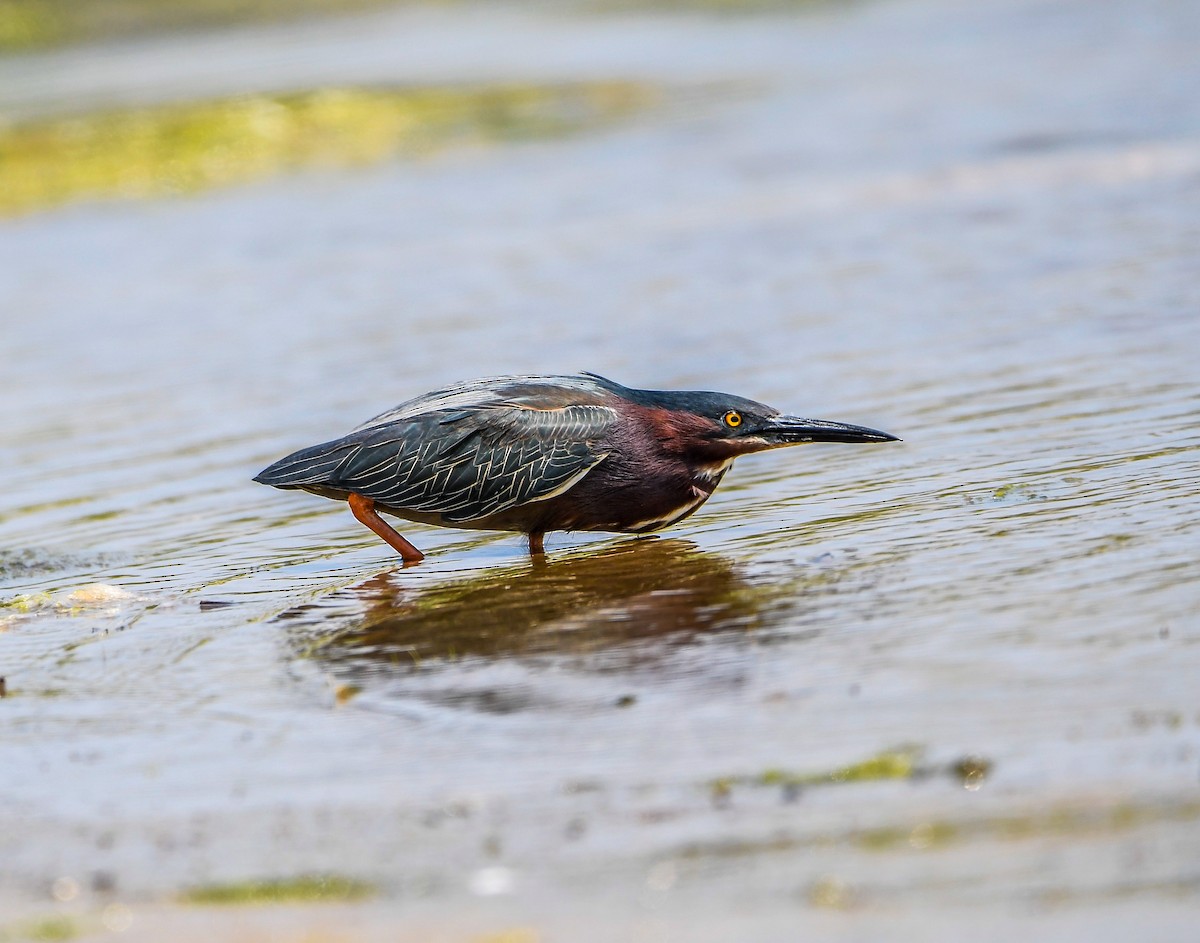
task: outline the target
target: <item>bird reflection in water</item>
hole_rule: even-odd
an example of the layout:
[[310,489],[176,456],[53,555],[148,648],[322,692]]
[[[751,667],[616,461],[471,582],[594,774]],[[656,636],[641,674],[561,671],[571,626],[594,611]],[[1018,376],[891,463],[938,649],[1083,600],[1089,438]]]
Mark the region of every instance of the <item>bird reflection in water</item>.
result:
[[[353,690],[377,709],[408,709],[420,705],[493,713],[533,710],[593,710],[636,702],[635,692],[651,686],[661,697],[667,684],[707,693],[740,689],[759,656],[760,625],[790,610],[799,586],[793,581],[751,583],[726,559],[682,540],[647,538],[506,573],[490,570],[477,577],[422,589],[392,573],[383,573],[320,604],[287,613],[290,639],[303,656],[318,661],[342,690]],[[345,619],[349,599],[356,615]]]
[[[752,628],[756,621],[753,591],[726,560],[682,540],[650,539],[624,543],[605,550],[506,573],[493,573],[416,592],[388,571],[351,589],[366,606],[366,614],[354,625],[312,640],[310,654],[330,662],[370,660],[407,670],[470,658],[497,659],[511,656],[556,655],[585,660],[574,667],[588,667],[587,659],[630,646],[639,647],[639,660],[651,649],[685,645],[701,635]],[[597,657],[591,666],[597,671],[615,667],[612,657]]]

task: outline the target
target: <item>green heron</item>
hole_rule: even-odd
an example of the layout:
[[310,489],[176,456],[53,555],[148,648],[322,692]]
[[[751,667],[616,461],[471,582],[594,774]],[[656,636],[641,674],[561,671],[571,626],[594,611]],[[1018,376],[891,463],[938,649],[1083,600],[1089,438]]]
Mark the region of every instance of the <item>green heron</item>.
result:
[[643,534],[677,523],[695,512],[711,495],[738,455],[813,441],[860,443],[894,441],[896,436],[860,426],[786,416],[770,406],[720,392],[634,390],[593,374],[576,376],[510,376],[471,381],[416,397],[366,422],[344,437],[295,452],[266,468],[254,480],[283,489],[300,489],[347,502],[354,516],[396,550],[407,563],[421,561],[424,555],[379,516],[380,511],[407,520],[450,527],[527,533],[531,555],[542,554],[546,531],[580,530]]

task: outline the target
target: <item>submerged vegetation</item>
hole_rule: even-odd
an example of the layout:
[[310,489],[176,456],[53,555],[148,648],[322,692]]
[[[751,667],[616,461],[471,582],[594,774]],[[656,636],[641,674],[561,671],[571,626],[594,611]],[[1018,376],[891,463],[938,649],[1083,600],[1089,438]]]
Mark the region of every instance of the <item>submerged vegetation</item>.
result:
[[[218,28],[250,23],[336,15],[389,6],[415,5],[421,3],[443,5],[454,0],[170,0],[57,0],[0,0],[0,54],[32,51],[65,44],[123,38],[185,30]],[[837,0],[570,0],[572,5],[584,10],[629,9],[683,9],[730,13],[815,6]]]
[[766,769],[758,775],[721,777],[710,784],[715,796],[726,795],[734,785],[761,786],[779,786],[794,788],[830,784],[912,779],[925,771],[918,765],[922,751],[916,747],[902,747],[892,750],[887,750],[856,763],[830,770],[803,773],[777,768]]
[[796,772],[780,768],[770,768],[756,775],[728,776],[718,778],[709,784],[714,800],[725,802],[735,786],[768,787],[782,787],[786,796],[794,795],[801,789],[815,786],[901,780],[917,780],[939,775],[948,775],[968,791],[977,791],[992,772],[992,761],[980,756],[967,755],[949,764],[930,764],[922,761],[923,751],[919,746],[903,746],[886,750],[855,763],[825,771]]
[[335,875],[308,875],[288,879],[258,880],[199,886],[186,891],[181,896],[182,902],[203,905],[252,905],[265,904],[357,901],[373,895],[376,889],[368,883]]
[[69,0],[0,0],[0,53],[31,51],[62,44],[128,37],[193,28],[207,28],[325,14],[338,14],[386,4],[389,0],[177,0]]
[[54,915],[18,924],[0,927],[0,943],[64,943],[79,936],[83,929],[75,919],[68,915]]
[[449,145],[530,139],[567,134],[623,117],[650,104],[655,96],[646,85],[611,81],[562,84],[424,88],[330,88],[281,94],[259,94],[197,102],[105,111],[74,117],[47,118],[0,127],[0,215],[16,214],[86,198],[152,197],[184,194],[302,169],[365,166],[391,158],[421,155]]
[[872,852],[936,851],[951,844],[984,841],[1021,842],[1056,837],[1080,837],[1112,835],[1151,825],[1192,823],[1200,819],[1200,801],[1100,801],[1084,800],[1024,811],[942,819],[921,819],[863,828],[855,826],[843,831],[783,832],[761,838],[722,838],[685,844],[678,855],[682,859],[743,857],[793,852],[802,849],[828,849],[836,847],[852,847]]

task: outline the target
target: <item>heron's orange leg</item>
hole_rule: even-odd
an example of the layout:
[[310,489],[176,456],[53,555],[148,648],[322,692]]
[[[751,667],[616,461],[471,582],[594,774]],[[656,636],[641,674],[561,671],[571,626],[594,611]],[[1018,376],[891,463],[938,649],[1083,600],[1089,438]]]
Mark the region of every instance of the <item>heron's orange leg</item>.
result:
[[374,509],[375,501],[356,493],[351,493],[348,498],[349,507],[357,520],[367,527],[397,551],[406,563],[415,563],[424,560],[424,554],[414,546],[382,519]]
[[531,556],[544,556],[545,552],[544,547],[544,532],[531,532],[529,535],[529,549]]

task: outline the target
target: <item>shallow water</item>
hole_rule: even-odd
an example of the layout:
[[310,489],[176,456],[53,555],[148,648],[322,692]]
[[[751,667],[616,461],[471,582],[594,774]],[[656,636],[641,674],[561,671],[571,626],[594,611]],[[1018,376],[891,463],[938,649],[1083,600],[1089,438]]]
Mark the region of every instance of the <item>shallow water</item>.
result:
[[[1187,938],[1200,876],[1200,561],[1200,388],[1200,19],[1193,4],[896,1],[801,15],[555,14],[535,8],[408,10],[317,28],[299,26],[0,60],[0,100],[13,112],[56,112],[88,91],[112,104],[338,82],[622,80],[671,89],[673,106],[574,138],[456,148],[415,161],[319,171],[173,200],[78,205],[0,224],[0,386],[0,669],[9,695],[0,702],[0,909],[14,921],[67,913],[94,930],[118,904],[134,916],[127,935],[205,934],[162,905],[190,887],[327,872],[370,882],[380,896],[338,926],[384,940],[410,916],[448,940],[521,925],[540,938],[792,939],[795,931],[1011,939],[1014,923],[1048,921],[1070,939]],[[337,435],[392,404],[461,376],[589,368],[638,387],[727,389],[802,414],[886,428],[903,444],[807,447],[742,459],[700,513],[654,540],[551,534],[547,566],[533,567],[515,536],[405,527],[429,560],[410,569],[331,501],[255,486],[250,476],[289,450]],[[283,916],[297,940],[310,917]]]

